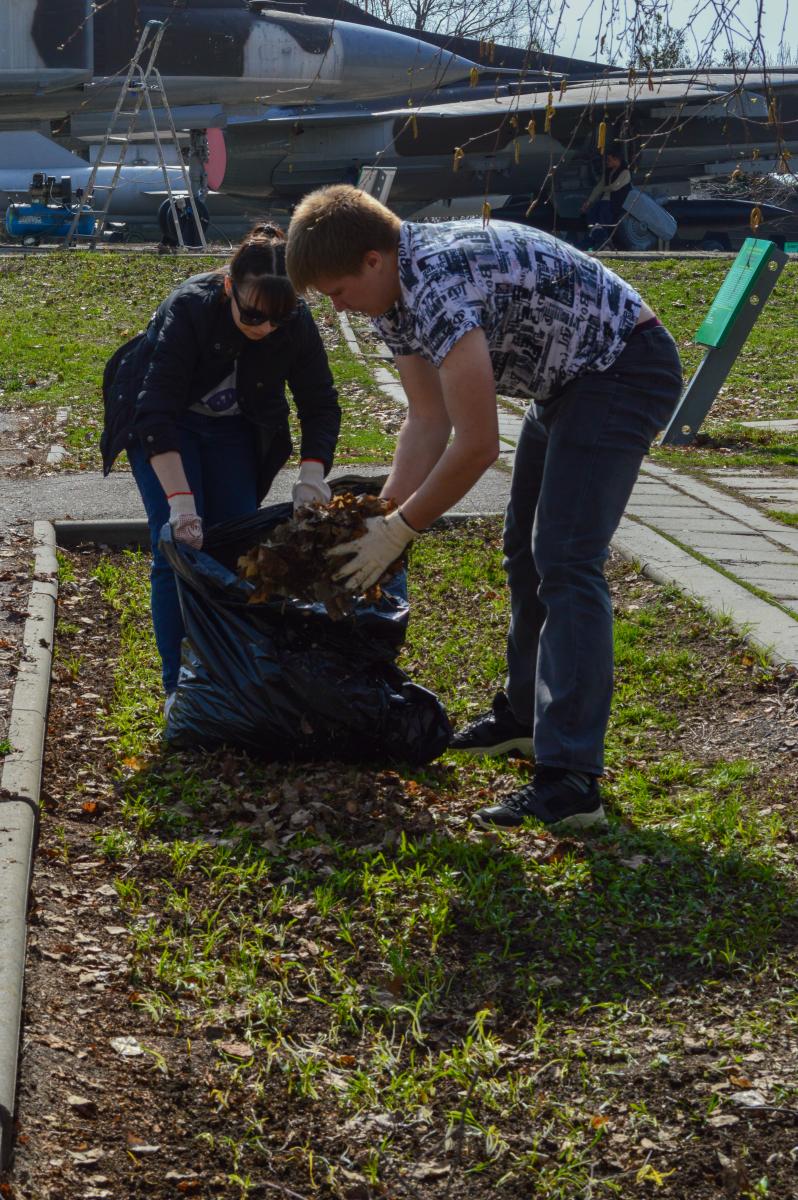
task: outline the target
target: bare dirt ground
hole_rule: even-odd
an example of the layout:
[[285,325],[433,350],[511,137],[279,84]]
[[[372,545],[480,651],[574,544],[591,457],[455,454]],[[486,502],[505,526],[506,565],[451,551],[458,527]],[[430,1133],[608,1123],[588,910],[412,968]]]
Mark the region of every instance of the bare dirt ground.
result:
[[[190,1041],[161,1024],[156,1030],[138,1000],[135,948],[113,884],[121,869],[98,854],[92,835],[120,821],[119,764],[97,719],[109,703],[118,639],[117,621],[88,576],[97,554],[77,554],[78,578],[61,589],[62,612],[77,630],[63,638],[53,680],[43,799],[45,817],[34,881],[16,1159],[12,1173],[0,1181],[0,1194],[10,1200],[125,1200],[129,1197],[197,1196],[210,1200],[247,1195],[308,1200],[307,1178],[262,1179],[247,1192],[236,1190],[220,1167],[220,1149],[231,1119],[214,1104],[215,1089],[227,1086],[219,1049],[235,1055],[235,1031],[210,1028]],[[691,1025],[683,1030],[684,1055],[668,1067],[665,1049],[674,1029],[641,1028],[637,1057],[617,1062],[598,1044],[589,1070],[625,1078],[649,1113],[656,1115],[641,1144],[676,1152],[690,1131],[684,1114],[710,1090],[752,1091],[762,1085],[762,1072],[773,1058],[785,1083],[798,1072],[798,1045],[788,1039],[767,1054],[752,1045],[732,1073],[717,1073],[715,1039],[735,1022],[733,986],[690,994]],[[764,770],[760,785],[780,807],[792,802],[798,782],[798,713],[791,672],[757,673],[724,689],[722,711],[700,715],[667,737],[686,753],[760,759]],[[684,1153],[692,1188],[678,1200],[758,1196],[756,1181],[767,1172],[780,1200],[798,1196],[794,1185],[798,1111],[787,1105],[760,1112],[743,1108],[733,1117],[719,1116],[698,1139],[691,1132]],[[363,820],[363,839],[392,823],[412,835],[437,822],[462,822],[455,796],[448,812],[426,787],[400,796],[396,779],[388,773],[376,789],[384,809]],[[270,1128],[277,1141],[294,1138],[307,1121],[302,1101],[286,1099],[275,1080]],[[638,1186],[623,1177],[627,1135],[616,1134],[609,1139],[603,1161],[619,1172],[620,1196],[674,1195],[667,1182]],[[433,1178],[408,1189],[365,1188],[359,1183],[337,1194],[349,1200],[383,1200],[443,1196],[443,1184]],[[317,1104],[312,1137],[320,1149],[335,1155],[351,1135],[336,1127],[336,1115]],[[724,675],[729,644],[707,635],[702,648],[707,670]],[[447,1200],[489,1195],[479,1177],[460,1176],[445,1193]],[[614,602],[621,603],[631,567],[615,561],[612,568]],[[70,670],[69,658],[77,653],[93,665],[91,690]],[[662,1046],[664,1069],[655,1075],[644,1064]],[[501,1188],[509,1200],[529,1200],[529,1191]],[[237,768],[221,754],[217,764],[221,773]],[[691,991],[688,979],[679,981],[673,996]],[[325,800],[332,804],[335,790],[327,776]]]

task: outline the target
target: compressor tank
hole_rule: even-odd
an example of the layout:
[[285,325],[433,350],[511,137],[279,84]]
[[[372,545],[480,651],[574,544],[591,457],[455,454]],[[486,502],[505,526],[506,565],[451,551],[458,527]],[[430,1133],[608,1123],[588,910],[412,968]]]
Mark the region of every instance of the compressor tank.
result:
[[[5,228],[9,236],[37,242],[44,238],[54,239],[63,238],[68,232],[74,216],[74,211],[62,205],[49,205],[35,202],[9,205],[5,214]],[[95,227],[95,216],[89,211],[81,214],[76,231],[82,235],[92,235]]]

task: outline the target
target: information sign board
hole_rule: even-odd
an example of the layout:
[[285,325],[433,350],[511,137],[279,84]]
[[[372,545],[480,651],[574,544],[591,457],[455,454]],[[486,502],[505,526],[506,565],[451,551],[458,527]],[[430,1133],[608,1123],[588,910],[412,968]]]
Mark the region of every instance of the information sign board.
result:
[[705,346],[716,348],[722,345],[742,308],[756,291],[756,285],[774,250],[773,242],[748,237],[741,248],[694,339],[698,343]]

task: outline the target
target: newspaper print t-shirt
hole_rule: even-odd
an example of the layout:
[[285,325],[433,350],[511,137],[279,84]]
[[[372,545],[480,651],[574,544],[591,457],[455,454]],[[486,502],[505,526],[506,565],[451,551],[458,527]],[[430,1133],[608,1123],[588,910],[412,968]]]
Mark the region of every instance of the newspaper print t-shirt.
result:
[[456,343],[471,329],[482,328],[488,343],[497,389],[502,394],[545,402],[557,394],[565,384],[585,372],[606,370],[619,355],[637,321],[642,301],[637,292],[599,262],[547,233],[507,222],[483,223],[479,220],[421,224],[405,222],[401,226],[398,259],[402,300],[372,323],[395,355],[417,354],[439,367]]
[[190,406],[191,411],[199,412],[205,415],[222,417],[236,415],[240,413],[237,395],[237,361],[231,372],[200,399]]

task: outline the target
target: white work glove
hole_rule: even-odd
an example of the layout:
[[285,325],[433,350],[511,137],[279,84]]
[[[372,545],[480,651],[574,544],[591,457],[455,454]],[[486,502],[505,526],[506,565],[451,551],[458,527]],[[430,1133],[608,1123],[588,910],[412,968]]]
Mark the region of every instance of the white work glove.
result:
[[394,561],[399,558],[409,543],[421,534],[412,528],[397,509],[386,517],[379,516],[365,519],[367,531],[361,538],[333,547],[328,552],[328,556],[354,555],[333,577],[338,581],[347,583],[355,594],[359,594],[371,587]]
[[299,508],[317,501],[323,504],[328,503],[331,497],[331,491],[324,479],[324,465],[320,462],[313,460],[303,460],[300,466],[299,477],[292,489],[293,510],[295,514]]
[[203,539],[203,533],[202,522],[196,510],[193,493],[176,493],[167,497],[169,504],[169,522],[175,541],[180,541],[197,550],[202,549]]

